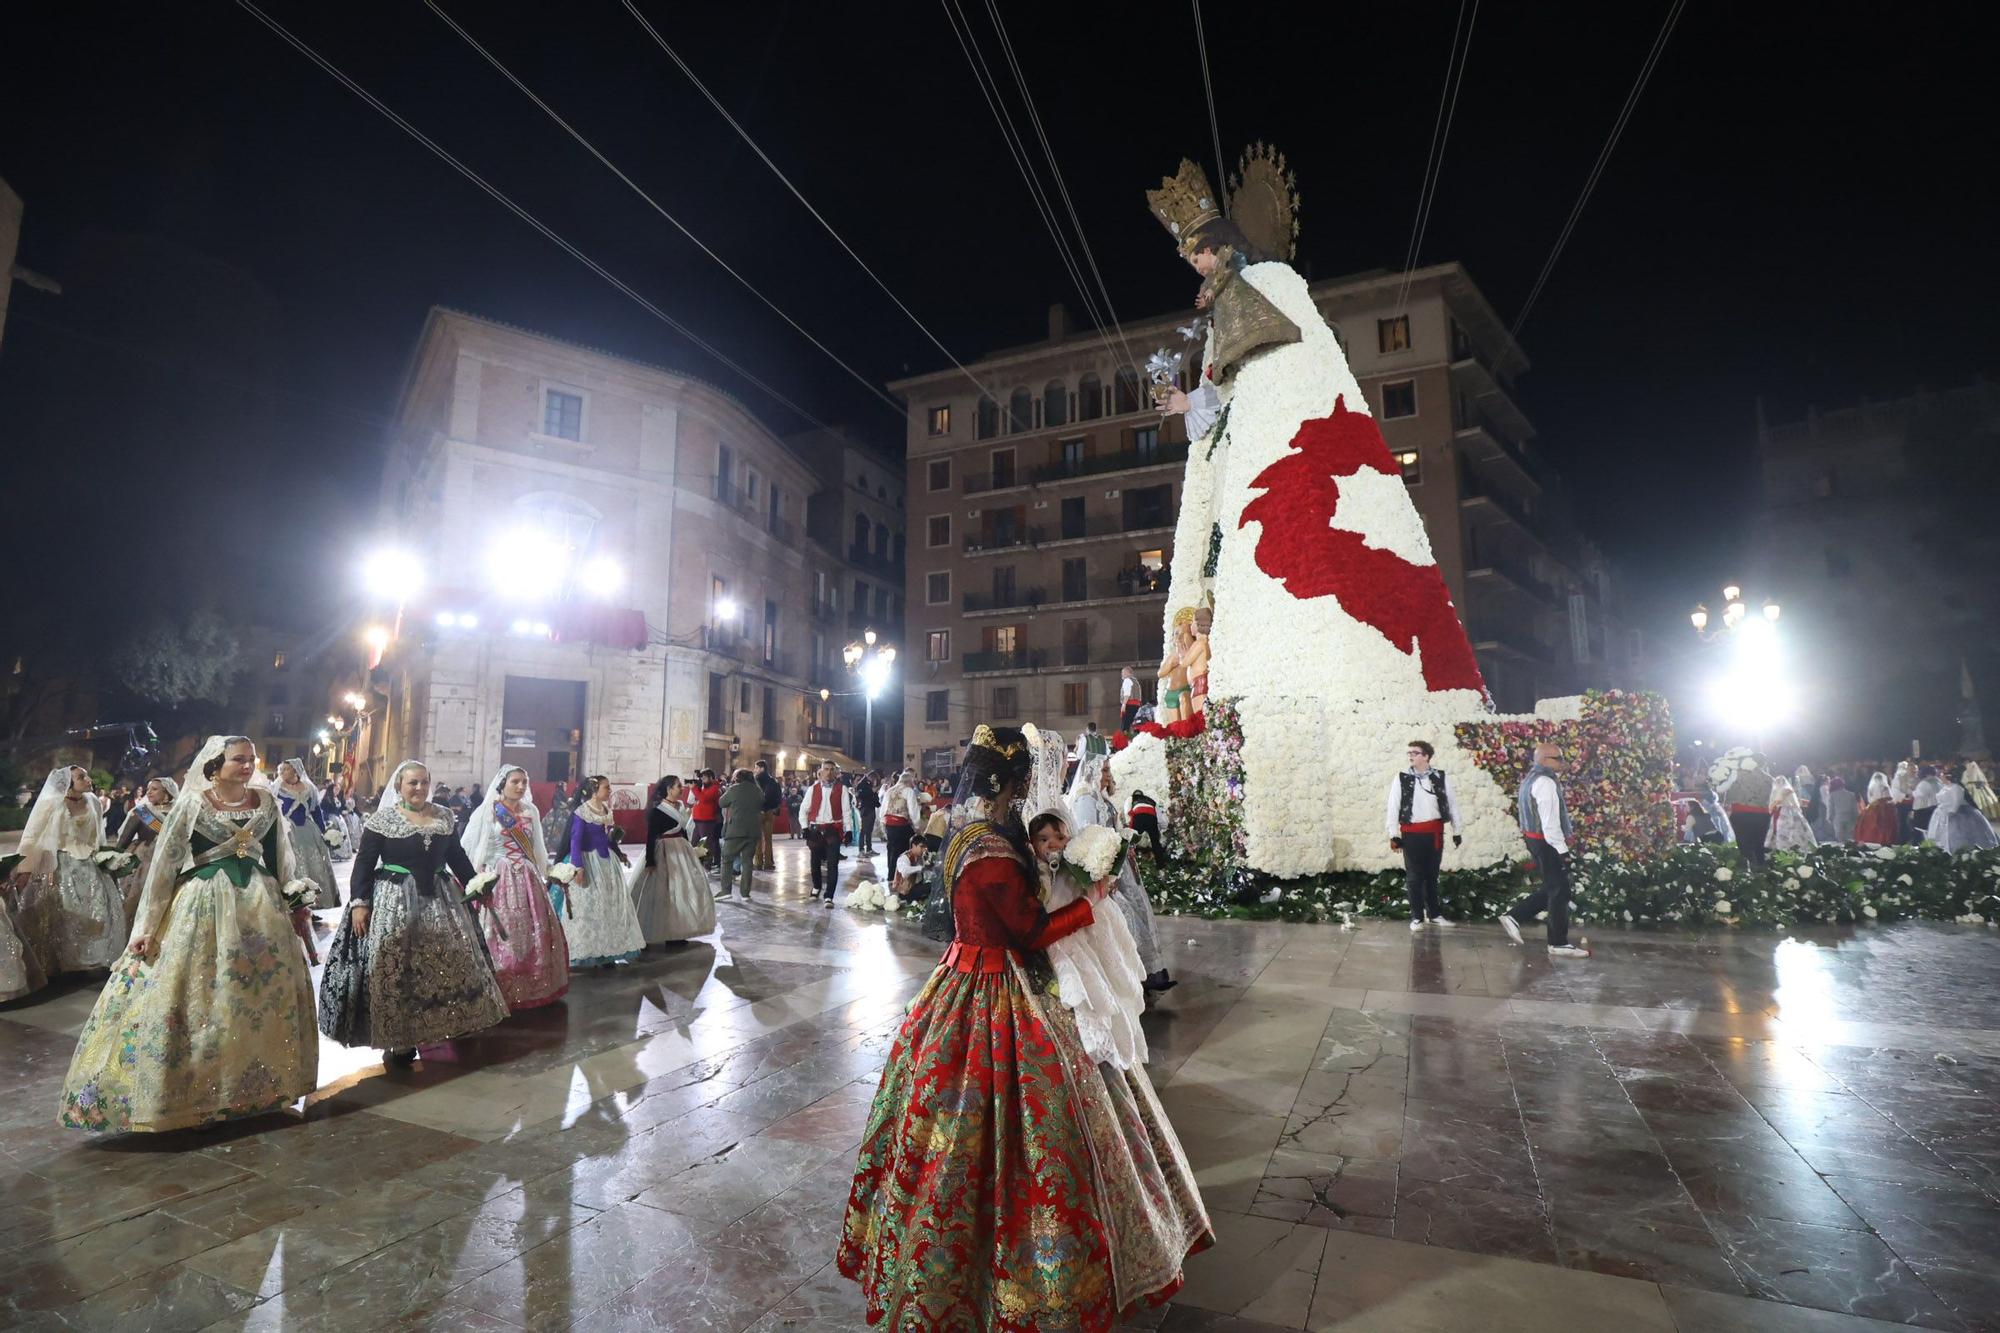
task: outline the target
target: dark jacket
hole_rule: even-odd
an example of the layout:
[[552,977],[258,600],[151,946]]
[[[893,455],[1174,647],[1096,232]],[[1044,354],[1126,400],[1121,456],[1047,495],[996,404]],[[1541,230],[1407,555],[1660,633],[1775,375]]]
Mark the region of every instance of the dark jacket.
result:
[[767,813],[774,812],[781,808],[784,802],[783,791],[776,779],[767,774],[757,776],[756,780],[762,793],[762,810]]

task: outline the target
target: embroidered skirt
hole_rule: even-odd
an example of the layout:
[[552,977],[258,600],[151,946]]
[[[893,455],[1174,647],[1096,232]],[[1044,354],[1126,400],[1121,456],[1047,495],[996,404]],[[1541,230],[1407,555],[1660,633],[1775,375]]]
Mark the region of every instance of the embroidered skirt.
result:
[[551,1004],[565,995],[570,971],[567,941],[548,891],[530,865],[516,856],[503,854],[498,867],[498,878],[479,917],[498,983],[512,1012]]
[[1110,1330],[1125,1312],[1167,1300],[1180,1287],[1183,1258],[1212,1242],[1212,1230],[1185,1159],[1142,1069],[1108,1075],[1083,1051],[1072,1016],[1060,1003],[1037,994],[1019,960],[1010,956],[995,970],[961,971],[947,958],[912,1006],[891,1052],[860,1149],[837,1258],[840,1272],[862,1283],[870,1321],[892,1329]]
[[259,872],[239,886],[222,867],[209,867],[184,880],[174,895],[147,962],[126,954],[119,959],[80,1035],[64,1088],[60,1117],[63,1125],[95,1131],[161,1132],[277,1110],[312,1092],[317,1085],[319,1044],[313,1021],[313,993],[307,961],[273,881]]
[[297,877],[309,880],[318,888],[319,896],[313,906],[317,911],[340,906],[338,882],[332,863],[330,850],[322,833],[312,821],[296,825],[288,819],[283,822],[291,845]]
[[642,868],[632,883],[632,898],[644,940],[648,945],[672,941],[683,941],[715,931],[717,922],[713,893],[698,858],[684,837],[662,837],[654,843],[655,865]]
[[58,851],[54,869],[32,877],[17,893],[13,903],[15,928],[41,968],[50,976],[65,972],[111,968],[124,951],[130,935],[124,893],[118,882],[94,861]]
[[421,894],[406,874],[378,873],[366,936],[354,936],[352,911],[342,912],[341,923],[329,951],[319,993],[319,1030],[344,1045],[397,1049],[414,1048],[477,1032],[505,1019],[509,1011],[476,924],[448,877],[439,876],[437,893]]
[[567,934],[572,969],[628,961],[639,957],[646,943],[619,863],[612,855],[584,855],[581,876],[566,892],[568,903],[562,923]]

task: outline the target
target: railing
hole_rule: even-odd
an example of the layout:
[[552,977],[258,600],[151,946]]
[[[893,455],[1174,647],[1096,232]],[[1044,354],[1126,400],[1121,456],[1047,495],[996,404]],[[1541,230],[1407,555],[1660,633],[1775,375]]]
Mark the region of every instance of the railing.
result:
[[1468,559],[1468,576],[1484,570],[1494,571],[1536,599],[1554,605],[1558,596],[1557,590],[1533,575],[1527,567],[1515,561],[1483,555],[1474,555]]
[[1164,513],[1135,522],[1128,522],[1122,517],[1100,516],[1089,518],[1081,525],[1062,525],[1052,530],[1038,525],[1030,526],[1002,536],[970,535],[964,541],[964,551],[970,554],[1042,545],[1047,542],[1083,540],[1137,533],[1162,531],[1173,526],[1174,518],[1171,513]]
[[816,747],[827,747],[838,749],[843,746],[844,734],[841,729],[810,725],[807,728],[807,743]]
[[1531,628],[1510,621],[1490,622],[1472,620],[1467,623],[1468,636],[1474,644],[1493,643],[1510,649],[1524,656],[1543,661],[1549,660],[1549,651],[1534,635]]
[[850,543],[848,550],[848,563],[884,572],[896,572],[897,564],[890,555],[873,552],[858,544]]
[[1188,444],[1159,443],[1149,450],[1127,449],[1113,453],[1062,461],[1030,469],[1030,479],[1037,484],[1098,475],[1104,473],[1186,462],[1188,454]]
[[1164,595],[1168,588],[1168,580],[1163,570],[1146,581],[1128,577],[1130,571],[1122,571],[1116,578],[1088,580],[1081,591],[1073,596],[1068,588],[1051,600],[1041,586],[1031,586],[1007,597],[999,597],[989,593],[967,593],[962,595],[962,611],[972,613],[1024,609],[1029,611],[1118,598]]
[[1029,527],[1025,526],[1012,532],[994,535],[970,535],[965,539],[964,548],[968,553],[1009,549],[1030,545],[1038,545],[1044,540],[1044,530],[1038,526]]
[[797,536],[796,526],[789,521],[779,517],[767,517],[766,527],[770,534],[781,543],[789,546],[796,544]]
[[963,670],[967,672],[1022,671],[1038,669],[1046,664],[1047,654],[1045,650],[1025,650],[1005,651],[985,651],[966,653],[963,659]]

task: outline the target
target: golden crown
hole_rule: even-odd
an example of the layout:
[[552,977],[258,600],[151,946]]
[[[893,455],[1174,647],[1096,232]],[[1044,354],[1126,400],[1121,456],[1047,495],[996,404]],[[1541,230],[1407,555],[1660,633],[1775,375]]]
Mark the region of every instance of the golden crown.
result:
[[1156,217],[1174,238],[1183,256],[1190,253],[1194,241],[1203,227],[1221,217],[1222,212],[1202,168],[1191,160],[1183,159],[1175,176],[1163,177],[1160,189],[1147,191],[1148,204]]

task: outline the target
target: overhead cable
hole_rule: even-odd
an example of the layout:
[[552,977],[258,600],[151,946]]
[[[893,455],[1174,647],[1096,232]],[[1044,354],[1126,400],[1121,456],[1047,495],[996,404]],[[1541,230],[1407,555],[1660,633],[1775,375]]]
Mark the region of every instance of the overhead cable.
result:
[[[1411,238],[1403,266],[1403,281],[1399,289],[1395,307],[1398,312],[1403,311],[1436,194],[1437,183],[1441,176],[1443,159],[1469,52],[1473,26],[1476,22],[1479,0],[1471,0],[1471,21],[1466,20],[1466,0],[1460,0],[1440,103],[1424,174]],[[1461,28],[1464,34],[1463,49],[1460,45]]]
[[235,0],[241,7],[400,129],[411,136],[481,190],[681,336],[745,380],[804,419],[826,430],[831,427],[735,361],[585,254],[362,87],[331,62],[248,0]]

